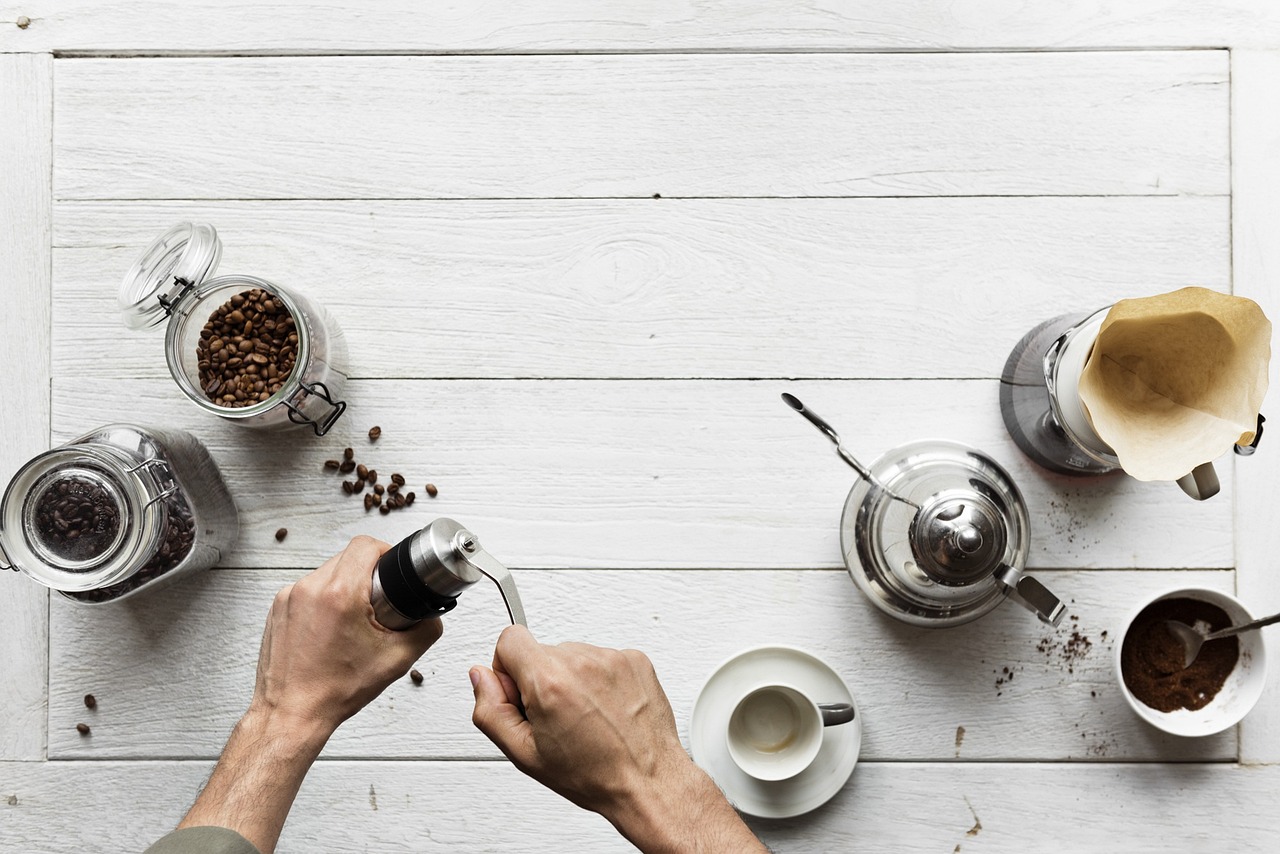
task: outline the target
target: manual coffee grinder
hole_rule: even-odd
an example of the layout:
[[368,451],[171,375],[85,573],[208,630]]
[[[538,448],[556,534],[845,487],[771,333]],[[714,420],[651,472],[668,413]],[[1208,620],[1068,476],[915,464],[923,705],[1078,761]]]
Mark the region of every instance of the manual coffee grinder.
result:
[[385,627],[398,631],[408,629],[425,619],[441,616],[454,608],[461,593],[485,576],[497,585],[513,624],[528,625],[514,580],[506,567],[481,547],[477,537],[453,519],[441,517],[398,543],[379,559],[372,577],[371,599],[376,620]]

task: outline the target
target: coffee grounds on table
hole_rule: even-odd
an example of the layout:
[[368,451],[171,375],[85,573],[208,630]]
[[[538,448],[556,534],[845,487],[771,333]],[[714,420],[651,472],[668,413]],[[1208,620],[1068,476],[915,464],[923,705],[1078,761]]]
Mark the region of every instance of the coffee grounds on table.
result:
[[294,368],[297,352],[298,337],[295,320],[280,299],[261,289],[251,289],[233,296],[212,313],[201,332],[196,354],[200,385],[206,397],[217,405],[230,408],[241,408],[263,402],[279,391]]
[[38,497],[35,512],[35,526],[41,540],[52,553],[67,561],[84,562],[103,555],[115,542],[119,528],[119,510],[115,498],[100,485],[90,480],[66,476],[55,481]]
[[1179,709],[1198,710],[1209,704],[1222,687],[1239,659],[1238,637],[1223,638],[1205,643],[1191,666],[1184,668],[1184,648],[1181,642],[1163,623],[1167,620],[1175,620],[1194,627],[1197,620],[1208,622],[1210,632],[1229,627],[1232,622],[1225,611],[1216,605],[1189,598],[1176,598],[1155,602],[1140,613],[1126,634],[1121,653],[1121,671],[1125,684],[1133,695],[1147,706],[1165,713]]

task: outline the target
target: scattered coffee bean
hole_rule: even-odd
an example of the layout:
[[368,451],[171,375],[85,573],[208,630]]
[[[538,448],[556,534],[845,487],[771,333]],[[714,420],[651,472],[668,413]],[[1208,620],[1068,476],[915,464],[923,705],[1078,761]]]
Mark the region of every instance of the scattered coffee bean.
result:
[[376,484],[373,488],[374,493],[379,496],[383,495],[385,491],[385,487],[380,484]]
[[288,533],[288,529],[284,527],[280,527],[275,533],[275,538],[277,542],[281,542],[287,537]]
[[337,470],[341,467],[341,462],[337,460],[327,460],[324,464],[324,468],[328,470]]
[[256,288],[235,295],[212,312],[202,330],[196,349],[199,382],[208,399],[219,406],[234,408],[251,406],[267,400],[282,388],[295,366],[298,337],[295,320],[281,302],[266,291]]
[[392,473],[391,478],[392,482],[398,486],[403,486],[406,482],[405,478],[401,474],[397,473]]
[[381,505],[379,508],[381,514],[385,515],[389,513],[391,508],[386,505]]
[[345,474],[352,472],[355,468],[355,464],[352,460],[347,460],[342,462],[339,468],[339,472]]
[[377,483],[378,477],[376,470],[370,469],[368,471],[367,481],[371,484]]
[[352,493],[357,494],[361,493],[365,488],[366,484],[365,480],[361,479],[357,479],[353,485]]
[[425,485],[425,490],[429,496],[433,498],[438,495],[438,490],[436,486],[431,483]]
[[387,492],[394,495],[399,492],[400,485],[393,482],[387,486]]
[[92,694],[86,694],[84,697],[84,705],[91,710],[96,709],[97,703],[95,696]]
[[76,729],[81,736],[90,735],[91,729],[87,724],[81,723],[76,724]]
[[367,513],[372,507],[377,497],[371,493],[366,493],[364,497],[364,508]]
[[394,496],[394,505],[396,509],[402,508],[407,504],[406,499],[404,495],[398,494]]
[[411,679],[415,685],[422,685],[424,681],[423,675],[416,669],[411,669],[409,674]]
[[354,451],[352,447],[348,447],[344,449],[343,456],[344,461],[352,461],[354,457]]
[[370,441],[377,441],[380,437],[382,432],[380,426],[373,426],[368,432],[368,434]]
[[416,499],[416,494],[413,492],[409,492],[405,497],[405,501],[406,505],[412,505]]
[[344,480],[342,483],[342,489],[344,493],[348,494],[352,494],[353,490],[353,482]]
[[367,480],[369,471],[367,467],[363,464],[359,464],[356,468],[356,472],[359,478],[363,480]]

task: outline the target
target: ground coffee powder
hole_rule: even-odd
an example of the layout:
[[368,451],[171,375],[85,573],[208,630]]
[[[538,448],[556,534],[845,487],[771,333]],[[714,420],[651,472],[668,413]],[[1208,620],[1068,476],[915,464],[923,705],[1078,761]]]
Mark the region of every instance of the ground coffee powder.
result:
[[1125,684],[1135,697],[1148,706],[1164,713],[1179,709],[1198,710],[1209,704],[1221,688],[1237,663],[1239,655],[1238,637],[1229,637],[1205,643],[1192,665],[1184,668],[1183,644],[1164,625],[1165,620],[1176,620],[1193,627],[1198,619],[1207,622],[1211,631],[1229,627],[1232,621],[1224,610],[1210,603],[1188,598],[1176,598],[1155,602],[1140,613],[1126,635],[1121,652],[1121,671]]

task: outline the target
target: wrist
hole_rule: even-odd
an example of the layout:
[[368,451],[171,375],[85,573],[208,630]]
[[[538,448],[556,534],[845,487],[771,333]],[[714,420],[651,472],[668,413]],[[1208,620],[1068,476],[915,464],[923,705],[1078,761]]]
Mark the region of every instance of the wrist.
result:
[[329,722],[312,717],[291,714],[281,709],[268,707],[254,701],[236,725],[234,735],[240,735],[255,743],[287,756],[316,758],[336,728]]
[[681,750],[660,772],[647,779],[634,782],[611,808],[602,812],[620,833],[646,854],[662,852],[741,852],[766,849],[751,848],[759,842],[710,777]]

